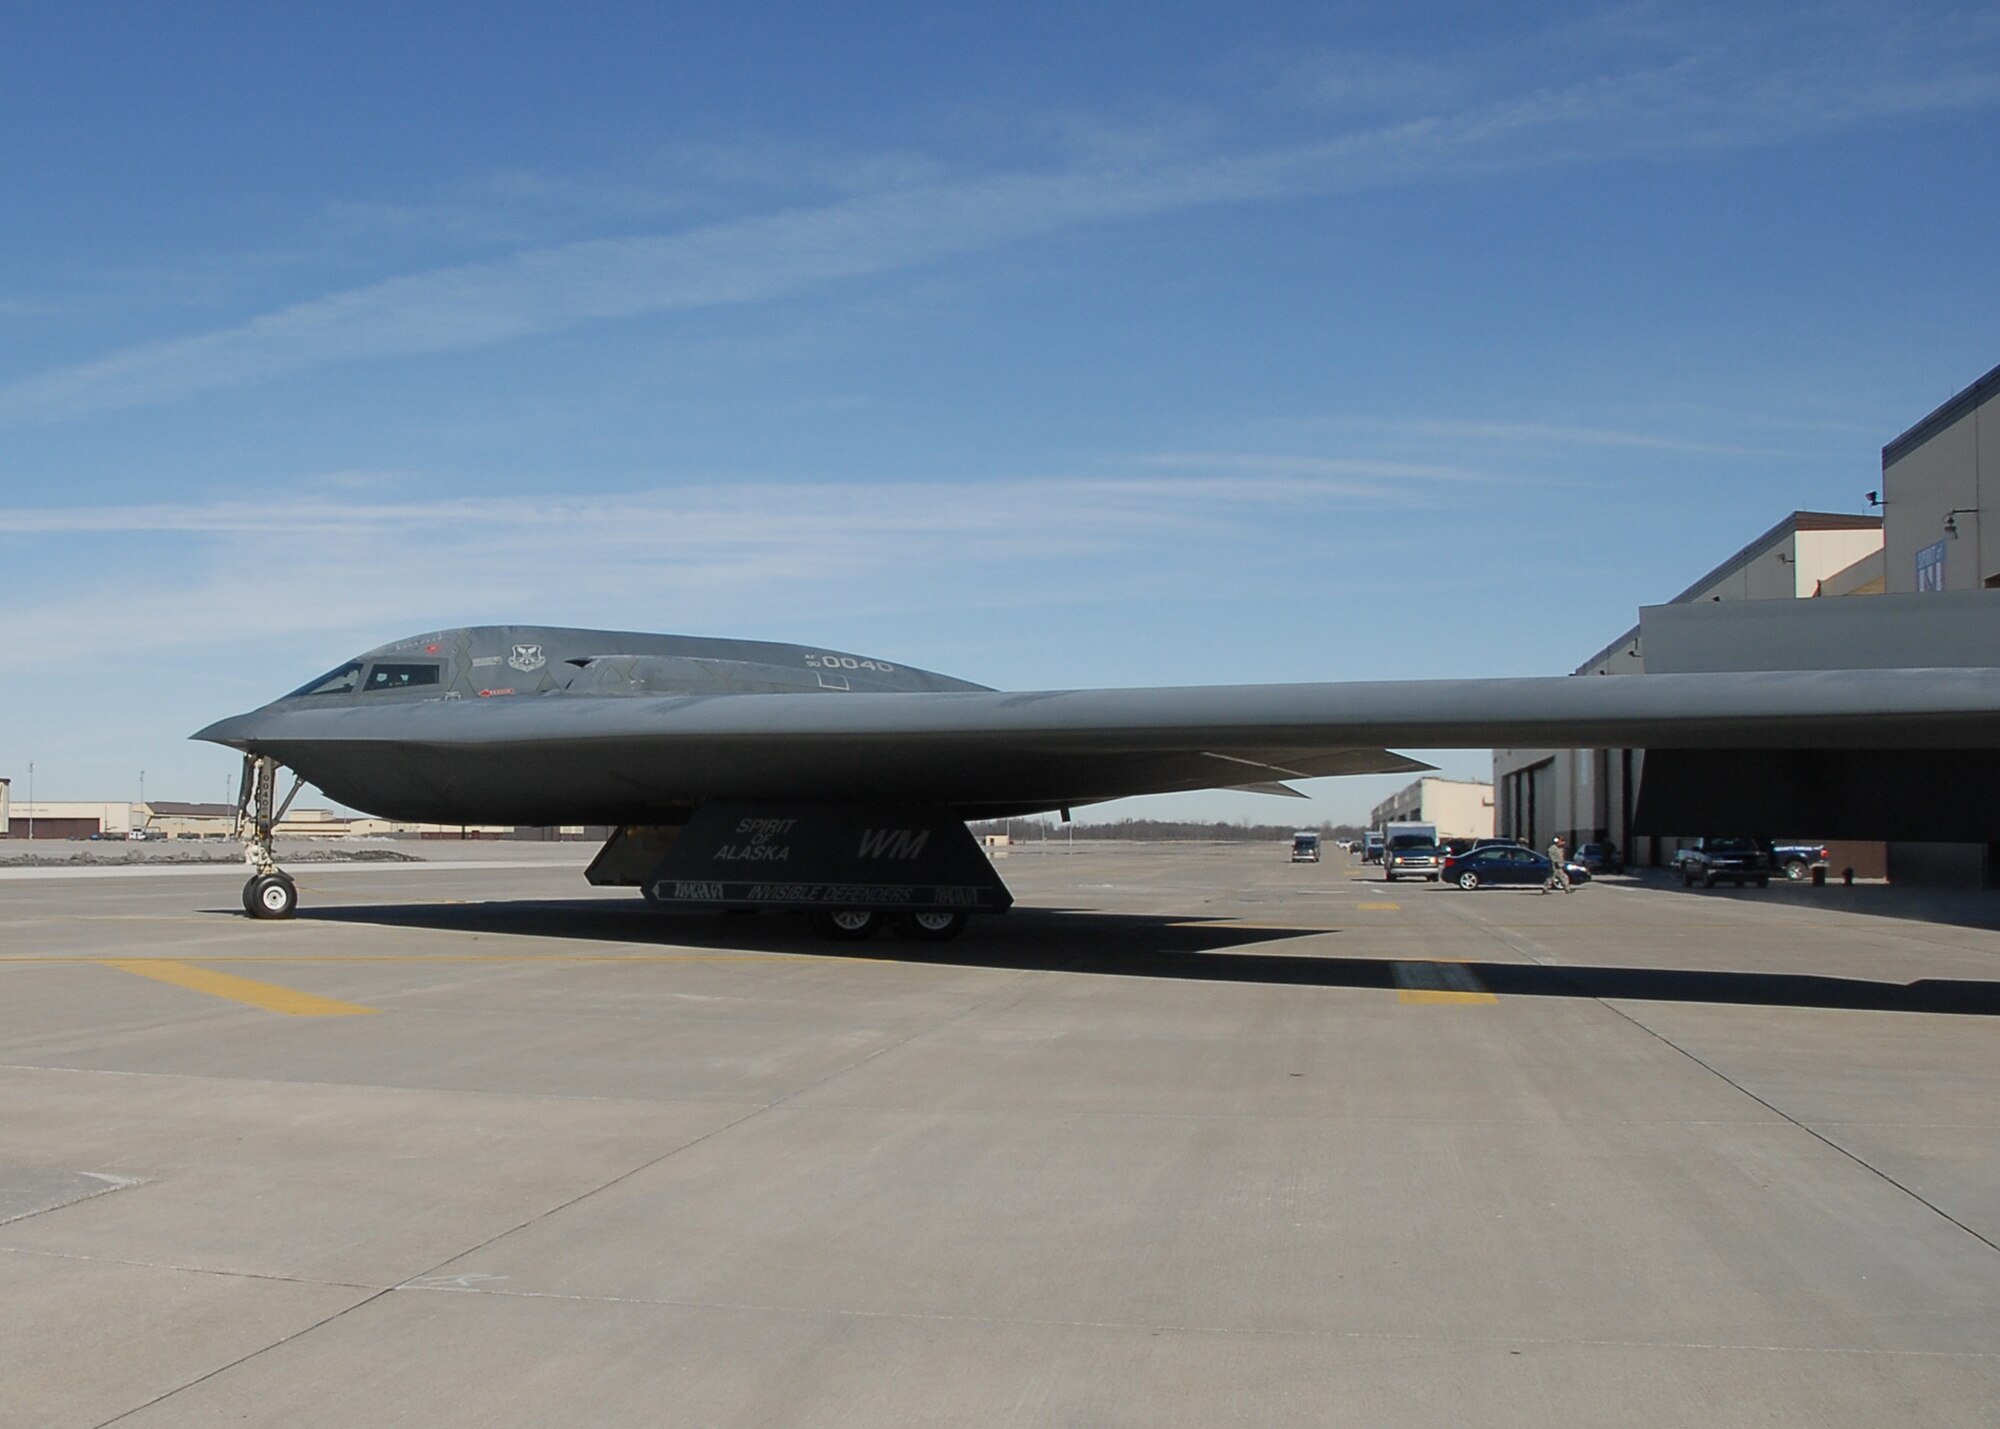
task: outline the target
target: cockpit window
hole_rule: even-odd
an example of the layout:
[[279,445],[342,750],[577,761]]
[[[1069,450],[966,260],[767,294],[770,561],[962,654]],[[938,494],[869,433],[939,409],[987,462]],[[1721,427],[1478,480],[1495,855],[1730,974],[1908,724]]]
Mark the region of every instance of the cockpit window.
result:
[[369,669],[365,686],[368,692],[405,689],[423,686],[433,686],[439,683],[440,667],[434,664],[401,664],[377,663]]
[[296,690],[285,698],[291,698],[352,693],[357,689],[362,668],[360,661],[351,661]]

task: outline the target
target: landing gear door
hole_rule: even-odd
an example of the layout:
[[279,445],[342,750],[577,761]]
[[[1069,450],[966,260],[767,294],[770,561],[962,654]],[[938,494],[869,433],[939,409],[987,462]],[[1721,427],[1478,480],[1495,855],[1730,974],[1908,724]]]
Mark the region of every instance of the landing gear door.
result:
[[701,805],[649,876],[646,892],[655,904],[688,907],[722,906],[820,910],[846,908],[887,912],[1000,912],[1012,905],[1012,897],[963,823],[946,808],[833,804],[779,805],[721,802]]

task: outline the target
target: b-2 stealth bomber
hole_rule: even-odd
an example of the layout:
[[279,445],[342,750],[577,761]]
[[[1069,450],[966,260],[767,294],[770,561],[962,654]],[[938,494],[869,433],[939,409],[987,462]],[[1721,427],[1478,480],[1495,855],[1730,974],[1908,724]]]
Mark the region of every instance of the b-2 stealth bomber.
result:
[[661,907],[807,910],[830,937],[865,937],[886,924],[913,938],[953,937],[972,913],[1003,911],[1012,901],[965,821],[1069,809],[1130,795],[1225,787],[1291,794],[1290,779],[1428,768],[1388,747],[1635,747],[1656,750],[2000,749],[2000,669],[1851,670],[1005,692],[892,662],[807,645],[563,628],[486,626],[432,632],[370,650],[263,708],[216,722],[194,736],[244,752],[239,824],[252,870],[243,901],[253,917],[290,917],[298,895],[270,848],[281,765],[343,804],[394,820],[443,824],[604,825],[614,830],[587,874],[594,884],[634,886]]

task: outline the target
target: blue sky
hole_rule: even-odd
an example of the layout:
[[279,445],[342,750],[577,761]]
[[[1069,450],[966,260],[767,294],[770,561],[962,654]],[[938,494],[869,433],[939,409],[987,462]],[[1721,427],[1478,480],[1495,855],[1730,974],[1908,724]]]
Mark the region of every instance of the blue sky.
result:
[[[2000,359],[1991,245],[2000,225],[2000,11],[1935,5],[1017,4],[987,16],[941,5],[794,6],[107,5],[11,5],[0,58],[0,464],[0,772],[48,797],[132,797],[220,797],[234,765],[185,733],[279,693],[363,646],[453,623],[536,621],[820,642],[1013,688],[1563,672],[1791,508],[1859,509],[1884,443]],[[1357,817],[1395,781],[1319,781],[1313,805],[1194,795],[1165,807],[1206,817]]]

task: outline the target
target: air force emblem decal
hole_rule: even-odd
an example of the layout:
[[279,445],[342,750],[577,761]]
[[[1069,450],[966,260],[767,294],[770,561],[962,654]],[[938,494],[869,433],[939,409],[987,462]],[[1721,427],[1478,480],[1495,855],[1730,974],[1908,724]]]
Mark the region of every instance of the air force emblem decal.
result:
[[508,665],[522,673],[530,673],[543,667],[547,662],[540,644],[515,644],[507,661]]

